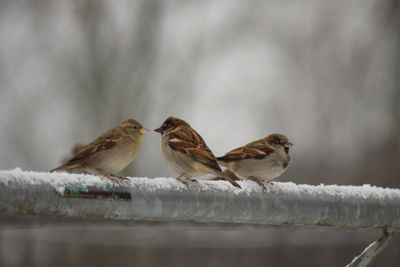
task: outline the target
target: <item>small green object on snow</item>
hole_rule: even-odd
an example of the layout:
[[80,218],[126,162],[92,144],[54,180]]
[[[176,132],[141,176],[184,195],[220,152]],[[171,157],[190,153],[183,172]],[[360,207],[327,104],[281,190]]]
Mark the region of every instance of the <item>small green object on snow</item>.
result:
[[130,192],[121,188],[109,188],[105,189],[92,186],[76,185],[72,185],[66,187],[64,191],[64,197],[88,198],[98,199],[103,200],[103,199],[116,200],[131,200],[131,196]]

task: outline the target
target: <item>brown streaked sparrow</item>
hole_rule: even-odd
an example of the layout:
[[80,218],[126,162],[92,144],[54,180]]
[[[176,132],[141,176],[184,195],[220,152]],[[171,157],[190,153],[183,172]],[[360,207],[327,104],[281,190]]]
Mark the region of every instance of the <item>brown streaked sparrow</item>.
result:
[[271,180],[282,174],[285,170],[290,162],[289,149],[293,144],[288,141],[287,137],[281,134],[272,134],[264,138],[250,143],[246,145],[233,150],[227,153],[223,156],[217,158],[218,162],[223,166],[227,167],[230,172],[226,173],[232,173],[242,180],[248,179],[252,180],[264,188],[265,188],[263,182]]
[[100,174],[114,182],[118,182],[118,180],[112,177],[117,177],[122,179],[126,179],[128,178],[113,175],[113,174],[121,171],[127,167],[134,159],[138,153],[145,133],[149,131],[142,127],[140,123],[133,119],[129,119],[122,123],[115,128],[105,132],[99,136],[92,142],[80,149],[73,158],[63,165],[49,172],[60,171],[64,171],[72,173],[83,173]]
[[182,178],[184,177],[189,179],[195,176],[207,174],[215,174],[222,177],[233,185],[240,188],[240,185],[224,174],[217,162],[215,157],[202,138],[189,124],[179,118],[169,117],[164,122],[159,128],[155,129],[155,131],[161,133],[161,146],[164,157],[168,165],[180,175],[176,179],[182,183],[187,184]]

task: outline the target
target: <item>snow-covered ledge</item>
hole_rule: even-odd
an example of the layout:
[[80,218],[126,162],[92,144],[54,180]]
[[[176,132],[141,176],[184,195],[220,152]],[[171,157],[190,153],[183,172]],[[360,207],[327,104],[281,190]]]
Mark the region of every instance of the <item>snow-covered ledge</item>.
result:
[[30,172],[15,169],[8,171],[0,171],[0,216],[48,216],[109,219],[140,221],[184,221],[214,223],[242,223],[272,225],[291,225],[328,226],[344,228],[388,228],[395,229],[400,227],[400,190],[369,186],[299,185],[289,182],[275,182],[264,190],[252,181],[240,181],[241,189],[236,188],[224,181],[202,181],[191,183],[188,187],[172,178],[132,178],[118,186],[103,177],[62,173]]

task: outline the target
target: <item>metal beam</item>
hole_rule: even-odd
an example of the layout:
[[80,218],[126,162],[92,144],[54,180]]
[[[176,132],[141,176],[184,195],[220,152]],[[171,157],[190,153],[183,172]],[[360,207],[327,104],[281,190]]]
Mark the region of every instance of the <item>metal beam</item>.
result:
[[252,181],[240,181],[241,189],[236,188],[224,181],[201,181],[187,185],[178,182],[173,178],[132,178],[118,186],[103,177],[76,174],[27,172],[17,169],[9,171],[0,171],[0,215],[9,216],[40,216],[90,218],[141,221],[184,221],[214,223],[243,223],[247,224],[325,226],[344,228],[388,228],[395,229],[400,227],[400,189],[387,189],[370,186],[302,185],[276,182],[268,185],[266,191]]
[[370,265],[377,256],[379,254],[387,247],[392,237],[394,232],[390,229],[391,230],[385,229],[382,230],[382,236],[377,240],[370,244],[361,254],[354,258],[352,262],[349,264],[345,266],[347,267],[366,267]]

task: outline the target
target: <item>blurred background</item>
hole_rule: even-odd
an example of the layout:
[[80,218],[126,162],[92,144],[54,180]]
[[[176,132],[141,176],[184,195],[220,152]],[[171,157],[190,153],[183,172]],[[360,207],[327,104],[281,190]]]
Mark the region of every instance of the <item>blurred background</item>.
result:
[[[297,1],[259,0],[178,1],[144,0],[55,0],[0,0],[0,169],[21,168],[25,170],[44,171],[54,168],[70,155],[75,144],[86,144],[103,132],[130,118],[135,118],[147,128],[156,129],[170,114],[185,119],[199,132],[216,155],[221,155],[232,149],[275,132],[283,133],[294,143],[290,168],[277,180],[313,184],[371,184],[387,187],[399,187],[400,129],[400,13],[398,0],[336,0],[332,1],[306,0]],[[51,266],[55,263],[76,266],[103,258],[111,259],[95,262],[99,266],[112,266],[112,259],[124,259],[114,265],[137,264],[144,266],[183,266],[204,260],[203,266],[244,266],[250,262],[254,266],[322,266],[319,258],[325,260],[323,266],[342,266],[378,236],[379,232],[347,232],[328,230],[237,228],[165,225],[161,226],[115,226],[104,224],[94,230],[85,223],[66,223],[61,228],[58,221],[22,222],[19,229],[10,228],[10,218],[0,218],[0,266]],[[140,153],[124,174],[129,176],[148,177],[176,176],[165,163],[160,151],[160,135],[151,131],[146,136]],[[398,266],[400,242],[397,237],[372,266]],[[136,234],[147,240],[144,246],[135,238]],[[63,239],[64,235],[74,234],[76,239]],[[53,251],[58,248],[60,252],[68,251],[68,256]],[[121,245],[112,236],[121,236]],[[169,237],[180,235],[183,241]],[[310,259],[302,265],[301,257]],[[163,250],[157,245],[162,238]]]

